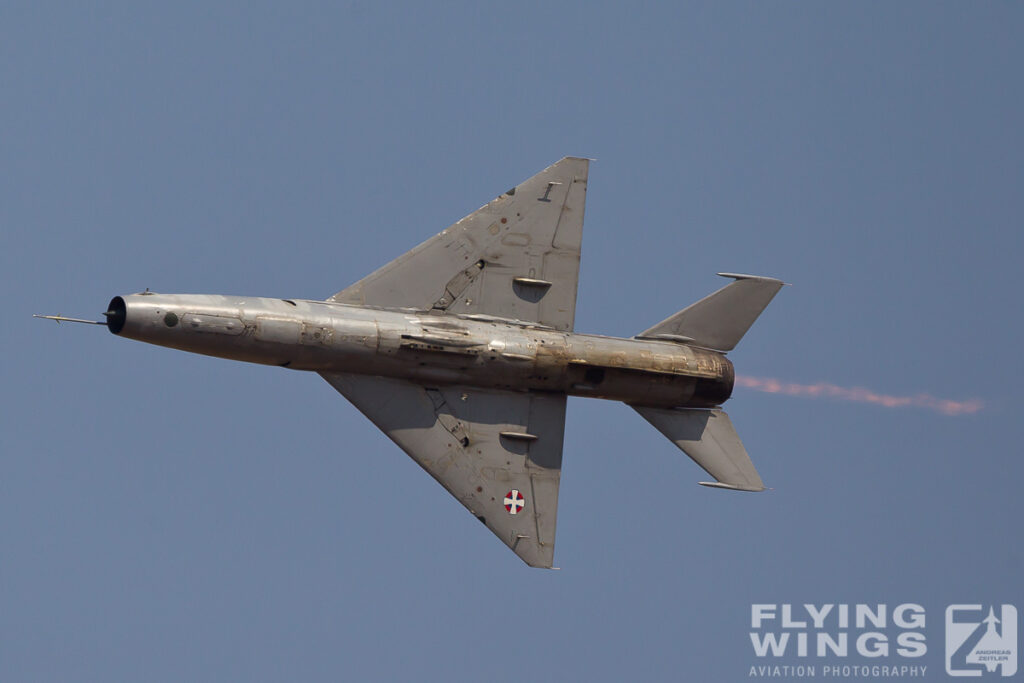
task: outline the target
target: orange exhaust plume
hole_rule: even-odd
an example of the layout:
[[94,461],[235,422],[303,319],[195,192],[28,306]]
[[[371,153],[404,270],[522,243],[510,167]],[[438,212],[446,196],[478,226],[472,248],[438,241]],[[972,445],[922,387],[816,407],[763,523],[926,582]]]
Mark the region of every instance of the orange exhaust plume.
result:
[[908,396],[899,396],[880,394],[861,387],[843,387],[828,383],[803,384],[784,382],[776,379],[760,377],[736,376],[735,385],[768,393],[815,398],[821,397],[841,400],[875,404],[890,408],[914,407],[930,409],[945,415],[956,416],[976,413],[983,409],[984,403],[979,399],[972,399],[961,401],[937,398],[925,393]]

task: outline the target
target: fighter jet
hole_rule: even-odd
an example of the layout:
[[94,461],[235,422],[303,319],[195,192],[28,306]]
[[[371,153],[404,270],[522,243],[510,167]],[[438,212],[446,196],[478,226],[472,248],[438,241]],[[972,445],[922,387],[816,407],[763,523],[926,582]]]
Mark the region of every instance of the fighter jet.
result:
[[323,301],[236,296],[141,293],[113,297],[101,322],[42,315],[51,319],[104,324],[117,336],[200,354],[318,373],[530,566],[552,568],[567,396],[620,400],[635,410],[715,479],[702,485],[738,491],[763,491],[764,485],[722,405],[732,395],[734,367],[727,357],[784,283],[772,278],[719,272],[732,283],[629,339],[574,333],[574,320],[589,160],[567,156],[374,272]]

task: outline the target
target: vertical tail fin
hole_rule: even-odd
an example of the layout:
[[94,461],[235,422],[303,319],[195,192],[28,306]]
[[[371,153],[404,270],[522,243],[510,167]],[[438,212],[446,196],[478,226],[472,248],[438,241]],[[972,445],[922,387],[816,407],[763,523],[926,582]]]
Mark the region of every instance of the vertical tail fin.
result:
[[722,351],[732,350],[785,283],[773,278],[719,272],[720,276],[734,278],[735,281],[693,304],[637,336],[641,338],[660,338],[671,339]]

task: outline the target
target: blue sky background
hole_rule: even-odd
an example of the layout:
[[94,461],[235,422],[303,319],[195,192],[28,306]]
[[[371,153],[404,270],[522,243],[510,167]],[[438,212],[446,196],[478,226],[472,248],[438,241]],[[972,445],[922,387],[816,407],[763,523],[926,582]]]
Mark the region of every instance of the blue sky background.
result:
[[[920,603],[928,609],[926,666],[938,678],[943,666],[943,611],[948,603],[1024,603],[1022,412],[1021,217],[1024,213],[1024,10],[1019,3],[512,3],[65,3],[9,2],[0,7],[0,271],[5,295],[0,431],[0,679],[5,681],[356,680],[742,680],[756,663],[749,639],[750,603]],[[772,493],[745,496],[698,487],[705,474],[631,410],[610,402],[570,400],[554,573],[529,569],[317,376],[194,356],[114,338],[103,329],[32,321],[32,312],[97,317],[111,296],[143,290],[325,298],[566,154],[592,157],[577,317],[577,330],[629,337],[718,287],[717,270],[772,275],[791,281],[731,357],[742,374],[986,402],[971,416],[736,391],[727,408]]]

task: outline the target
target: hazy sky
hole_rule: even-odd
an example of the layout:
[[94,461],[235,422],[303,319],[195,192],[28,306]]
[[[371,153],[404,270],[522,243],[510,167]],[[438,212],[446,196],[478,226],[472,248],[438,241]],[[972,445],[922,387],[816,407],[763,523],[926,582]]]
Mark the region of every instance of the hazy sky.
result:
[[[3,401],[0,426],[0,681],[745,680],[752,665],[751,604],[916,603],[927,610],[927,654],[891,662],[928,666],[929,681],[944,677],[944,611],[949,603],[1024,604],[1020,481],[1024,478],[1021,289],[1024,158],[1024,10],[1019,3],[588,3],[87,3],[8,2],[0,6],[0,274],[9,305],[1,330]],[[786,384],[835,386],[790,397],[740,385],[726,407],[771,493],[746,495],[698,487],[707,475],[631,410],[610,402],[570,399],[554,573],[527,568],[346,401],[315,375],[194,356],[115,338],[103,329],[32,320],[32,312],[97,317],[113,295],[143,290],[324,299],[566,154],[592,157],[576,325],[582,331],[629,337],[722,285],[717,271],[758,273],[790,281],[731,357],[741,374]],[[926,407],[843,400],[869,394],[981,402],[980,411],[953,416]]]

